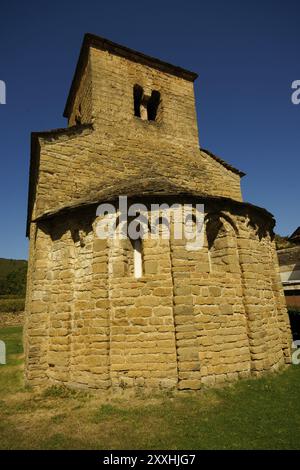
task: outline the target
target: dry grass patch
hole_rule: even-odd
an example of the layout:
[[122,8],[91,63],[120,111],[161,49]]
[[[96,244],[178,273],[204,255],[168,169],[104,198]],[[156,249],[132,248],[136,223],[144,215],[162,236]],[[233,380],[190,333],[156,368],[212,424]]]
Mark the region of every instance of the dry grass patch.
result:
[[281,374],[258,380],[241,381],[233,386],[196,393],[154,393],[146,396],[141,390],[134,395],[101,395],[97,393],[67,389],[59,386],[53,386],[39,393],[23,387],[23,360],[20,327],[0,329],[0,339],[4,339],[8,346],[8,364],[0,367],[0,448],[5,449],[185,449],[215,449],[300,448],[300,367],[292,367]]

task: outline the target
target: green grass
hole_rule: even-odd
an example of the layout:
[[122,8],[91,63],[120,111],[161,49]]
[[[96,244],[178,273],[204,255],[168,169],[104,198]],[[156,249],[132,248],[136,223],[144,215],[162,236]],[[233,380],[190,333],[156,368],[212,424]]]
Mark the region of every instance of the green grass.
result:
[[100,395],[66,389],[58,386],[53,386],[40,393],[24,388],[23,383],[21,332],[21,327],[0,328],[0,339],[6,341],[8,352],[8,364],[0,367],[0,449],[170,449],[300,449],[300,366],[293,366],[279,374],[266,377],[262,379],[244,380],[225,388],[205,390],[198,393],[186,393],[182,395],[160,394],[144,397],[142,393],[130,399],[121,398],[105,399]]
[[22,357],[23,346],[22,345],[22,326],[17,327],[9,327],[0,329],[0,340],[4,341],[6,345],[7,363],[6,365],[0,365],[0,399],[10,393],[13,393],[22,389],[23,384],[22,383],[21,370],[23,362]]

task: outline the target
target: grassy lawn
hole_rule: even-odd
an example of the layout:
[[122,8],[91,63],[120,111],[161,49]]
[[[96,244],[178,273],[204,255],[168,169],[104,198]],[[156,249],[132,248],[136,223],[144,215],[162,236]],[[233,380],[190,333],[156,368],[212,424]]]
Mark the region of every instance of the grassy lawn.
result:
[[130,399],[117,398],[106,401],[98,395],[81,392],[69,391],[59,387],[52,387],[41,393],[34,392],[24,387],[22,381],[23,365],[21,327],[0,328],[0,339],[6,342],[8,349],[8,365],[0,365],[0,449],[220,449],[300,449],[300,366],[293,366],[280,374],[257,380],[241,381],[233,386],[221,389],[202,391],[196,394],[172,395],[154,395],[150,397],[144,397],[139,394]]

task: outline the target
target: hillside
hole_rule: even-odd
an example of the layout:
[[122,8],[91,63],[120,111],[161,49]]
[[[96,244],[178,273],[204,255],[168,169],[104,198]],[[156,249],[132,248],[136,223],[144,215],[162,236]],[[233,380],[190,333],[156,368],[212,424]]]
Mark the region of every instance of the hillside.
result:
[[26,260],[22,260],[10,259],[0,258],[0,279],[2,279],[12,272],[17,271],[25,266],[27,267],[27,262]]
[[0,258],[0,296],[14,295],[21,296],[25,296],[26,284],[27,264],[27,260],[20,260],[8,259]]
[[280,249],[291,248],[297,245],[291,241],[288,236],[282,236],[278,234],[275,234],[275,238],[276,248],[278,250]]

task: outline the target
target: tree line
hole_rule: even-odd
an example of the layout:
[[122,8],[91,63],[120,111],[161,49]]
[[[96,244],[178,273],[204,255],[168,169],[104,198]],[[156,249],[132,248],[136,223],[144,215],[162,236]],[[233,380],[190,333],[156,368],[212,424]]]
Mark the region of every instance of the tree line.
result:
[[21,297],[25,297],[26,287],[27,264],[25,264],[10,272],[5,276],[0,279],[0,296],[9,295],[15,295]]

